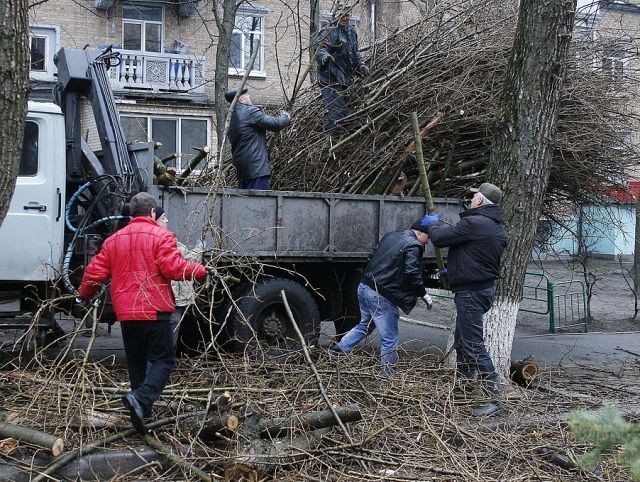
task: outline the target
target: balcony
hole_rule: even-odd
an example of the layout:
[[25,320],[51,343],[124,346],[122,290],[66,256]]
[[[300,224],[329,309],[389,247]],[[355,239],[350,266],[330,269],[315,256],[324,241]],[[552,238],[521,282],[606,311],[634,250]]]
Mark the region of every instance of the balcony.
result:
[[145,52],[117,49],[113,49],[121,53],[121,64],[111,68],[109,73],[112,86],[115,92],[143,92],[205,95],[204,82],[204,60],[192,55],[168,53]]

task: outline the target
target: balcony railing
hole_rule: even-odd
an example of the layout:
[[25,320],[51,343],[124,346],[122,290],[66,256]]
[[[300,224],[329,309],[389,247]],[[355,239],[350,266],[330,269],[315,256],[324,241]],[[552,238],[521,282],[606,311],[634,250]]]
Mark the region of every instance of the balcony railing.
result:
[[167,53],[143,52],[118,49],[114,49],[121,53],[121,63],[116,67],[110,69],[110,77],[114,91],[143,91],[204,94],[204,61],[196,56],[190,55]]

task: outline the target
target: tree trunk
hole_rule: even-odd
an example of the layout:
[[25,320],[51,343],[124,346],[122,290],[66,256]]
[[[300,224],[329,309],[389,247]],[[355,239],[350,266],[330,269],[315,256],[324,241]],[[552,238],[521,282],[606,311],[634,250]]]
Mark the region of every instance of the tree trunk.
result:
[[222,3],[222,18],[220,15],[217,4],[214,4],[214,14],[218,30],[218,44],[216,49],[215,72],[214,76],[215,98],[216,129],[218,149],[221,146],[225,121],[226,112],[228,107],[224,94],[228,87],[228,77],[230,46],[231,42],[236,13],[239,5],[235,0],[224,0]]
[[0,151],[2,155],[0,159],[0,226],[9,208],[10,201],[14,191],[18,170],[23,139],[24,124],[27,111],[27,93],[29,78],[28,35],[28,0],[7,0],[0,2],[0,86],[0,106],[2,130],[0,132]]
[[496,117],[487,179],[503,188],[503,214],[510,241],[504,253],[494,306],[485,318],[485,341],[497,371],[507,378],[510,362],[512,345],[523,282],[533,243],[533,239],[547,186],[551,164],[561,93],[566,70],[565,61],[568,55],[577,0],[551,0],[544,2],[533,0],[521,0],[515,40]]

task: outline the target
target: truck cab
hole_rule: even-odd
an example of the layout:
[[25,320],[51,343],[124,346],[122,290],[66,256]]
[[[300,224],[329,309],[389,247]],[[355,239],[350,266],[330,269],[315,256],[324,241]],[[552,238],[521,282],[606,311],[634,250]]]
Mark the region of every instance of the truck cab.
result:
[[54,281],[58,276],[64,248],[64,202],[66,194],[66,158],[64,138],[65,132],[64,117],[60,108],[52,103],[29,102],[27,119],[25,125],[23,146],[16,185],[9,209],[0,229],[0,284],[2,288],[2,301],[0,305],[0,316],[25,310],[26,296],[23,288],[25,282],[40,284]]

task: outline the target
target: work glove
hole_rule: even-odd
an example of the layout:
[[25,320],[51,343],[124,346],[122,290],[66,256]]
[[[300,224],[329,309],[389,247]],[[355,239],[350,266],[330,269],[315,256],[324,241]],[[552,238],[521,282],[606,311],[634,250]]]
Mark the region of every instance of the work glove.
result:
[[433,300],[431,296],[427,293],[425,293],[425,294],[422,298],[423,301],[426,305],[428,310],[431,310],[433,306]]
[[330,54],[326,54],[326,55],[322,57],[321,62],[321,66],[322,68],[326,68],[331,62],[335,62],[335,58]]
[[291,114],[287,111],[283,110],[282,109],[281,114],[286,116],[290,121],[291,118]]
[[370,70],[368,66],[365,64],[361,64],[359,67],[359,71],[361,75],[361,76],[365,77],[369,75]]
[[421,224],[423,227],[427,227],[433,223],[438,222],[439,220],[439,215],[434,213],[435,214],[428,214],[423,217]]
[[89,308],[89,303],[86,301],[76,296],[75,303],[72,307],[71,312],[72,316],[76,318],[81,319],[85,317],[87,313]]
[[220,277],[219,273],[218,273],[217,269],[213,268],[208,268],[207,271],[208,272],[207,276],[205,280],[205,285],[208,286],[215,284],[216,282]]

